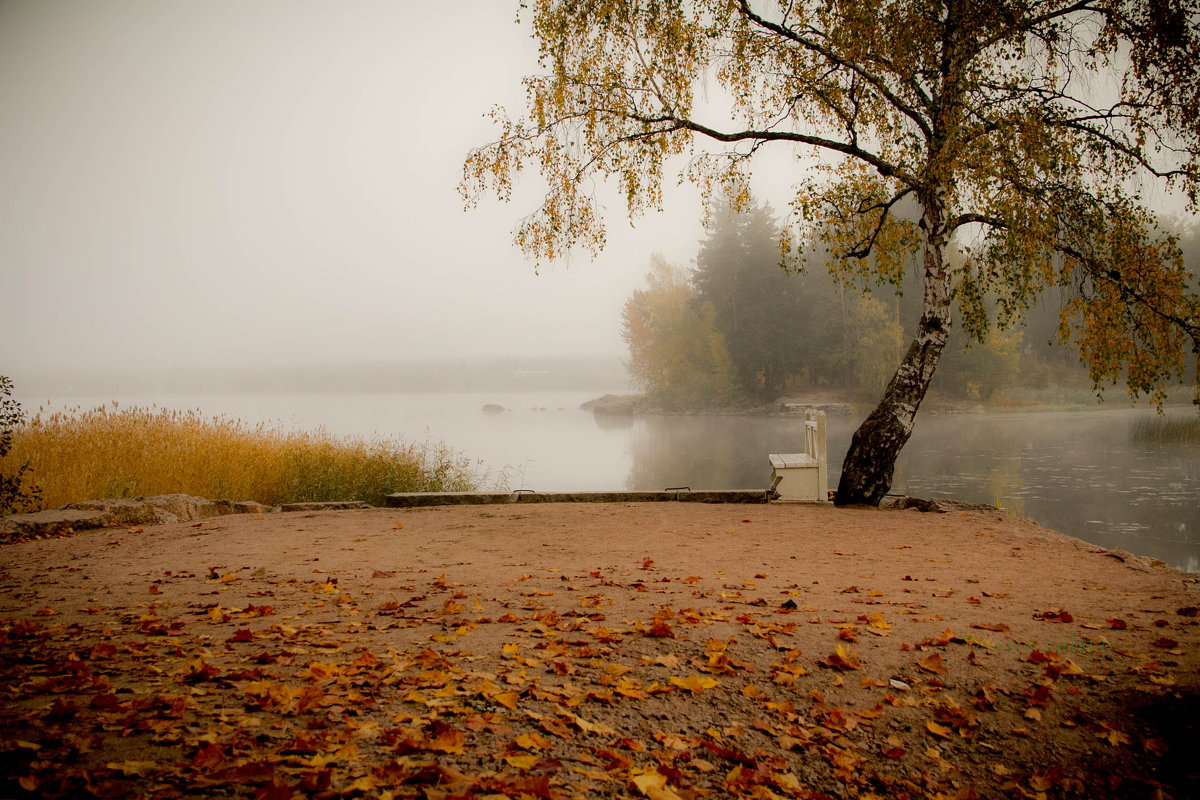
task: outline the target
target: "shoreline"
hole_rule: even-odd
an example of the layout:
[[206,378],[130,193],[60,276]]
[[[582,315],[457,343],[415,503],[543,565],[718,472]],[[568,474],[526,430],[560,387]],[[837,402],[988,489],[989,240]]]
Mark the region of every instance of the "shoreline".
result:
[[[703,409],[666,409],[644,394],[614,394],[610,393],[585,401],[578,408],[602,416],[759,416],[802,417],[805,410],[823,411],[830,416],[865,416],[874,406],[875,400],[843,401],[789,395],[759,406],[732,406]],[[1058,412],[1126,411],[1152,407],[1147,402],[1137,403],[1123,395],[1119,402],[1101,401],[1086,403],[1073,400],[1057,401],[1012,401],[1003,399],[988,401],[936,397],[925,399],[921,413],[934,415]],[[1189,408],[1194,406],[1189,400],[1169,400],[1163,403],[1162,409]]]

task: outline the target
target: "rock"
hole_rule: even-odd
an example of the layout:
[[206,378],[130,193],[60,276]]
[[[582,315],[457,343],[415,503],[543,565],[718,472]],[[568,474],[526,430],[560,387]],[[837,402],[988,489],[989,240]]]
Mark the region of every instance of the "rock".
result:
[[[102,515],[104,519],[103,527],[109,527],[125,525],[151,524],[163,521],[157,509],[138,500],[127,499],[104,499],[68,504],[61,510],[94,512]],[[178,518],[172,518],[167,521],[176,521]]]
[[8,516],[0,521],[0,541],[29,537],[60,536],[87,529],[194,521],[232,514],[251,513],[263,514],[270,510],[266,505],[252,501],[209,500],[184,494],[171,494],[148,497],[92,500],[68,505],[60,509]]
[[0,519],[0,541],[36,536],[61,536],[77,531],[106,527],[108,516],[102,511],[54,509],[37,512],[11,515]]
[[482,407],[482,411],[484,414],[495,415],[505,412],[505,407],[501,405],[488,403]]
[[639,410],[644,398],[638,395],[621,395],[607,394],[601,397],[585,402],[579,407],[583,410],[589,410],[598,415],[621,415],[625,416],[632,415]]
[[972,511],[981,512],[998,511],[996,507],[988,504],[970,503],[946,499],[925,499],[904,495],[906,496],[887,496],[880,504],[880,508],[892,510],[914,510],[922,512],[929,512],[942,513]]
[[63,508],[75,510],[100,511],[111,515],[112,521],[108,524],[114,526],[201,520],[236,513],[233,502],[228,500],[212,500],[184,494],[169,494],[131,499],[103,499],[71,504]]
[[232,506],[234,513],[243,514],[263,514],[271,512],[272,508],[256,501],[232,502]]
[[339,510],[355,510],[372,508],[369,504],[361,501],[329,501],[325,502],[309,502],[289,503],[279,506],[279,510],[283,512],[312,511]]

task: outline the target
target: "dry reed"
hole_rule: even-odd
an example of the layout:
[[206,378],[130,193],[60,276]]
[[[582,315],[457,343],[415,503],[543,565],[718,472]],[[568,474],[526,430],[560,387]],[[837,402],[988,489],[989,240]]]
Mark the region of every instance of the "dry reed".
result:
[[474,489],[478,481],[466,458],[443,443],[410,444],[398,440],[337,437],[325,432],[287,432],[268,424],[250,425],[238,419],[204,416],[199,412],[136,407],[123,409],[113,406],[39,414],[17,429],[13,447],[5,461],[32,464],[32,481],[41,487],[43,509],[91,499],[146,496],[180,492],[213,499],[254,500],[270,505],[293,502],[355,499],[380,506],[388,493],[410,491],[458,491]]
[[1130,434],[1135,441],[1160,444],[1179,443],[1200,443],[1200,417],[1193,415],[1181,416],[1160,416],[1138,419]]

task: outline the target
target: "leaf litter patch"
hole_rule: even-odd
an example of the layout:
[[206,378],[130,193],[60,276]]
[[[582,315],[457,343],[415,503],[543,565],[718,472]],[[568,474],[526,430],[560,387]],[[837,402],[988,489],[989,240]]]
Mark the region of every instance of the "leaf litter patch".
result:
[[[3,580],[0,761],[4,796],[339,798],[801,797],[1063,797],[1186,796],[1197,788],[1186,750],[1193,728],[1167,709],[1196,707],[1196,604],[1172,607],[1166,591],[1125,604],[1100,587],[1069,608],[1022,596],[1017,582],[957,580],[917,548],[885,576],[867,547],[828,548],[827,560],[851,571],[802,582],[791,564],[750,568],[715,556],[702,576],[691,562],[676,569],[668,550],[591,567],[513,563],[489,579],[443,556],[436,569],[401,562],[334,574],[261,565],[180,568],[98,588],[92,573],[123,551],[107,545],[60,564],[5,562]],[[373,538],[356,527],[326,545],[364,547]]]

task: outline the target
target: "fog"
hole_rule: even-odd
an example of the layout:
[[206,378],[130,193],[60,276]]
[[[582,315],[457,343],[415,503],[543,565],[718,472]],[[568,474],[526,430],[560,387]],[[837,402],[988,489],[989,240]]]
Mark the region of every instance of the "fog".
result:
[[616,202],[609,209],[610,247],[596,262],[585,254],[536,270],[510,242],[514,223],[537,204],[537,180],[524,185],[511,205],[485,201],[478,210],[466,212],[456,189],[465,153],[497,135],[485,114],[496,103],[523,110],[521,77],[538,69],[528,26],[514,24],[516,3],[470,0],[450,4],[381,0],[86,0],[0,0],[0,368],[18,380],[26,374],[119,368],[125,371],[363,362],[420,357],[618,355],[620,306],[645,273],[651,251],[686,264],[702,235],[698,195],[685,188],[672,193],[666,212],[629,226]]

